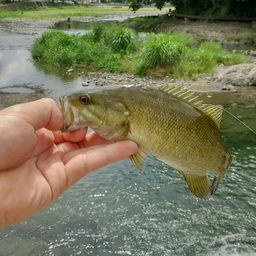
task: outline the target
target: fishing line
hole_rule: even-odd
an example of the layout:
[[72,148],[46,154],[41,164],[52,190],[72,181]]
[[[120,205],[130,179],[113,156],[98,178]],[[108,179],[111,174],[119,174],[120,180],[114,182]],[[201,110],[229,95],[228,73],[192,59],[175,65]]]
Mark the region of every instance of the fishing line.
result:
[[252,133],[256,135],[256,131],[255,131],[246,124],[233,114],[227,110],[223,108],[216,105],[208,104],[202,104],[204,105],[213,106],[215,107],[223,110],[239,122],[252,132]]
[[[196,83],[196,82],[194,83],[188,87],[178,86],[170,86],[170,89],[168,89],[168,92],[180,99],[182,100],[186,100],[189,103],[194,101],[199,95],[193,98],[189,98],[195,93],[193,92],[191,92],[190,88]],[[256,135],[256,131],[255,131],[246,124],[233,114],[224,108],[217,105],[207,104],[203,104],[201,105],[208,106],[213,106],[219,109],[223,110],[243,125],[248,129],[255,135]],[[201,104],[201,101],[200,101],[192,104],[196,105]],[[180,97],[184,95],[186,96],[184,97]],[[162,88],[165,87],[167,86],[162,86]]]

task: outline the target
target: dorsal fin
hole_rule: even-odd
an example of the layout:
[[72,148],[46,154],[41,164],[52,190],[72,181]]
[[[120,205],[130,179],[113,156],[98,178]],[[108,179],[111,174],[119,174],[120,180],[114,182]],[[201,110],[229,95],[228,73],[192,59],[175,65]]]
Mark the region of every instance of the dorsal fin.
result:
[[222,116],[223,110],[221,105],[215,105],[201,104],[201,105],[197,107],[199,109],[210,117],[216,124],[220,129],[220,124]]
[[215,122],[218,127],[220,127],[220,123],[223,111],[222,106],[218,105],[202,104],[202,101],[196,99],[200,96],[195,96],[194,93],[187,89],[182,86],[176,86],[162,85],[162,86],[158,88],[167,94],[184,102],[185,102],[190,105],[201,111],[208,116]]

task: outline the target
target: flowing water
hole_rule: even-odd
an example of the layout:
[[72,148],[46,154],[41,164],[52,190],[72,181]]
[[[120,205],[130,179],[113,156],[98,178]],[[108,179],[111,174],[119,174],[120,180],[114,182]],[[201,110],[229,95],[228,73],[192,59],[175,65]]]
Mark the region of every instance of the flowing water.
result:
[[[224,142],[236,159],[235,163],[229,168],[215,195],[208,200],[201,200],[194,197],[188,189],[183,179],[176,170],[148,156],[143,173],[139,173],[128,160],[111,165],[89,174],[63,194],[55,203],[21,224],[6,228],[0,230],[0,256],[16,255],[23,255],[96,255],[100,256],[121,255],[135,255],[140,256],[153,255],[157,256],[172,255],[204,255],[208,256],[241,255],[245,256],[256,255],[256,136],[250,132],[226,113],[221,125]],[[46,69],[34,65],[29,54],[29,47],[33,41],[33,37],[6,32],[0,30],[0,88],[26,82],[35,85],[41,84],[45,89],[51,89],[51,96],[55,99],[80,87],[80,78],[69,78],[52,73]],[[217,104],[222,103],[226,109],[248,124],[252,129],[256,130],[256,89],[250,88],[242,94],[212,94],[213,98],[207,100]]]

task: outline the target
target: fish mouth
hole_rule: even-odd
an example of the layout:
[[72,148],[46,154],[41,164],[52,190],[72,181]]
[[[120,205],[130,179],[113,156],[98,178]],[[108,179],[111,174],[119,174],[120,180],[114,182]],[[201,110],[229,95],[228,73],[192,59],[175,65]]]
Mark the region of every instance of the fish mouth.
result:
[[67,96],[64,96],[59,98],[61,108],[63,115],[63,126],[60,131],[63,132],[67,132],[69,130],[70,126],[70,124],[68,124],[68,117],[67,113],[71,110],[69,105],[70,105],[67,99]]
[[79,129],[79,120],[78,109],[70,104],[67,96],[64,96],[59,98],[60,104],[62,110],[63,116],[63,127],[61,128],[61,132],[68,132],[73,131]]
[[69,97],[65,95],[65,96],[59,98],[60,104],[62,110],[63,116],[63,126],[60,131],[64,133],[73,131],[81,129],[87,127],[86,121],[85,123],[83,119],[80,119],[80,113],[79,108],[72,104],[72,102],[70,102]]
[[68,96],[64,96],[59,98],[61,108],[64,115],[65,115],[65,114],[69,108],[69,103],[67,97]]

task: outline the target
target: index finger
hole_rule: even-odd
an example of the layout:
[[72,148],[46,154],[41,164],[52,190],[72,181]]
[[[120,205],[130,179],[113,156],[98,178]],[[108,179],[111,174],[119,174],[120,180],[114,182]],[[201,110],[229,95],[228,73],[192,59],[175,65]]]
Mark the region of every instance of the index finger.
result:
[[89,127],[85,127],[85,128],[70,132],[66,133],[56,132],[53,133],[54,135],[55,140],[54,140],[56,144],[58,144],[64,142],[77,142],[81,141],[85,138],[88,128]]
[[121,141],[111,144],[103,145],[100,147],[90,149],[92,150],[86,148],[82,150],[75,151],[76,154],[72,155],[72,158],[69,160],[70,156],[66,156],[63,160],[65,164],[65,168],[67,177],[67,182],[66,186],[69,187],[80,179],[84,176],[90,172],[112,163],[125,159],[131,155],[137,152],[138,148],[137,144],[135,142],[127,140],[128,141]]

